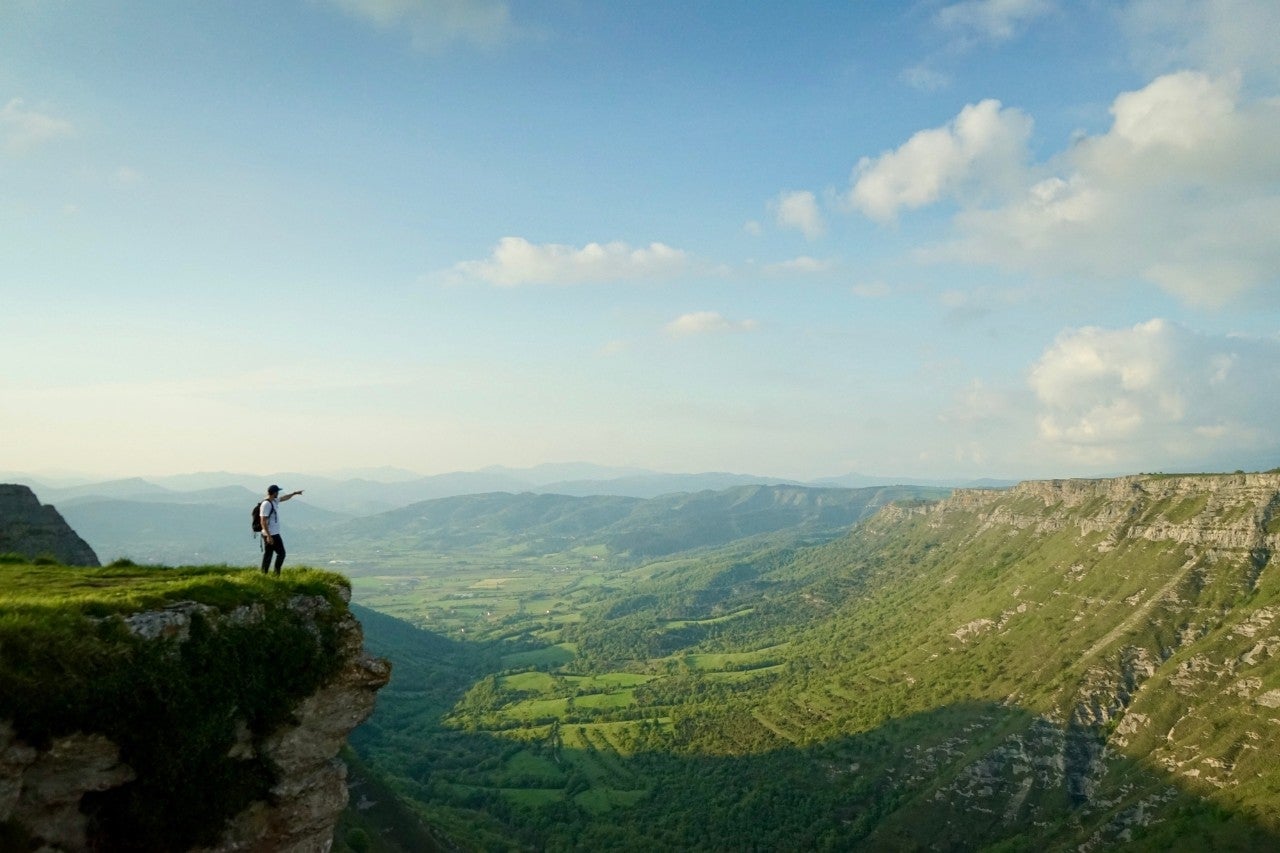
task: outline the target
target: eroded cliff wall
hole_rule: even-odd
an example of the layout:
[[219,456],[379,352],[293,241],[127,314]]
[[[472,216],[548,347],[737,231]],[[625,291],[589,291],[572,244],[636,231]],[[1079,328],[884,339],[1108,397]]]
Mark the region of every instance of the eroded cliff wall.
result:
[[893,548],[894,565],[913,573],[911,642],[921,646],[894,659],[892,671],[923,685],[973,668],[976,686],[1004,707],[1034,714],[1029,725],[999,731],[997,712],[988,722],[910,758],[915,779],[949,767],[926,808],[907,808],[892,827],[902,833],[929,822],[947,826],[934,839],[987,815],[989,839],[1058,825],[1050,836],[1085,851],[1143,839],[1152,849],[1212,822],[1233,820],[1242,837],[1274,837],[1274,794],[1280,780],[1271,757],[1280,743],[1280,581],[1272,560],[1280,541],[1280,473],[1213,475],[1141,475],[1109,479],[1033,481],[1005,490],[962,490],[937,504],[888,508],[864,530],[867,538]]

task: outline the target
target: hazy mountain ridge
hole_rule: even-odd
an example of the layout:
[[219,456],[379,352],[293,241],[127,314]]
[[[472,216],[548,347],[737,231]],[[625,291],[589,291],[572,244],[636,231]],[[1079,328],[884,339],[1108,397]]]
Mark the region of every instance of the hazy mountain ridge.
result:
[[836,535],[892,500],[944,495],[946,490],[917,488],[819,489],[809,487],[746,485],[718,491],[670,494],[648,499],[614,496],[571,496],[555,494],[490,494],[461,496],[430,501],[313,532],[318,548],[334,558],[369,552],[375,546],[404,553],[489,545],[519,548],[521,552],[545,554],[597,545],[606,546],[609,554],[648,557],[722,545],[742,538],[785,530],[801,533]]
[[0,477],[29,484],[44,502],[64,506],[83,499],[114,499],[192,502],[198,495],[230,497],[235,486],[255,496],[264,495],[267,484],[276,483],[288,490],[305,488],[305,501],[328,511],[358,516],[375,514],[426,500],[492,492],[564,494],[578,496],[603,495],[644,498],[684,492],[715,491],[742,485],[798,485],[816,488],[860,488],[905,485],[945,488],[1013,485],[1013,481],[920,480],[855,474],[804,481],[757,475],[720,472],[672,473],[580,463],[559,463],[519,469],[498,466],[426,476],[390,469],[353,472],[360,476],[341,476],[296,472],[278,472],[266,475],[225,472],[210,472],[100,481],[66,475],[56,478],[11,472]]
[[[234,493],[221,492],[216,502],[106,499],[87,497],[64,504],[63,513],[67,520],[107,560],[125,557],[136,562],[175,565],[222,563],[241,566],[258,560],[257,536],[250,530],[250,512],[258,498],[236,489]],[[288,522],[295,534],[348,518],[299,502],[288,505]]]
[[[747,485],[725,492],[670,493],[654,498],[596,495],[571,496],[552,492],[490,492],[437,498],[362,516],[332,511],[311,499],[311,490],[282,506],[281,513],[290,553],[296,561],[318,563],[365,556],[395,540],[400,550],[464,547],[503,539],[526,546],[540,540],[545,552],[571,547],[576,539],[593,536],[617,550],[655,553],[652,543],[662,537],[666,552],[690,548],[700,536],[705,544],[721,543],[737,537],[806,523],[828,532],[866,517],[863,505],[875,507],[894,498],[943,496],[948,490],[921,488],[847,490],[804,487]],[[137,478],[43,493],[65,495],[61,506],[67,520],[107,560],[124,557],[143,563],[182,564],[226,563],[240,566],[258,561],[258,541],[249,531],[248,514],[261,495],[237,485],[213,485],[199,490],[173,491]],[[742,494],[772,495],[771,488],[791,501],[769,498],[753,506],[739,502]],[[809,508],[802,496],[825,495]],[[616,528],[604,538],[595,535],[610,525]],[[630,524],[623,524],[630,513],[638,513]]]

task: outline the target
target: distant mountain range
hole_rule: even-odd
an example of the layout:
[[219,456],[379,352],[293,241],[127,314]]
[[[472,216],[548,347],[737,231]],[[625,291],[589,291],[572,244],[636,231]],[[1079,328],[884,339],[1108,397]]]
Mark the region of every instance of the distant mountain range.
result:
[[[808,484],[762,476],[717,472],[686,474],[600,466],[587,463],[563,463],[520,469],[497,467],[423,477],[397,469],[345,472],[383,478],[339,477],[290,472],[263,475],[217,472],[85,482],[59,477],[54,483],[16,472],[0,472],[0,481],[27,484],[43,503],[56,506],[105,563],[123,556],[138,562],[173,565],[213,563],[248,564],[257,561],[257,539],[249,532],[248,513],[273,482],[287,491],[302,488],[305,495],[288,503],[283,513],[291,559],[316,560],[335,545],[375,528],[365,523],[354,528],[361,533],[347,538],[332,533],[346,522],[389,514],[429,502],[485,495],[497,502],[514,495],[625,499],[624,507],[666,496],[679,504],[678,496],[763,486],[826,491],[873,490],[900,485],[910,489],[895,493],[898,497],[940,496],[952,486],[969,486],[975,483],[913,482],[851,474]],[[709,520],[710,503],[683,502],[700,509],[664,519],[661,528],[674,544],[691,542],[704,535],[718,542],[755,524],[790,526],[803,520],[800,516],[780,514],[773,521]],[[830,497],[823,518],[848,525],[862,518],[861,510],[832,515]],[[706,532],[717,525],[724,525],[716,535]],[[696,536],[692,529],[700,525],[706,528]]]
[[[798,486],[744,485],[716,491],[671,493],[654,498],[521,492],[491,492],[419,501],[393,510],[365,515],[333,512],[299,500],[291,500],[280,509],[292,561],[319,564],[376,553],[453,553],[473,547],[511,549],[511,553],[548,554],[587,544],[604,546],[609,554],[645,557],[725,543],[736,539],[791,528],[804,535],[834,536],[891,501],[944,497],[951,490],[917,486],[826,489]],[[134,481],[120,481],[119,492],[133,497],[68,496],[59,502],[63,515],[105,562],[124,557],[143,564],[254,564],[258,558],[258,539],[249,529],[250,512],[259,497],[243,487],[228,486],[183,493],[141,487]]]
[[493,492],[559,494],[575,496],[606,495],[647,499],[667,494],[717,491],[742,485],[794,485],[833,488],[860,488],[895,485],[942,487],[1011,487],[1015,481],[929,480],[849,474],[806,482],[767,476],[719,472],[669,473],[575,462],[542,465],[520,469],[497,466],[476,470],[424,476],[389,467],[324,475],[295,472],[278,472],[266,475],[224,472],[210,472],[102,481],[75,481],[66,476],[48,479],[21,472],[0,472],[0,481],[27,484],[43,501],[63,508],[78,502],[103,499],[188,504],[237,505],[265,493],[266,486],[275,483],[287,490],[304,488],[304,504],[335,513],[358,516],[385,512],[425,500]]
[[831,489],[783,485],[743,485],[721,490],[669,494],[647,499],[621,496],[493,493],[436,499],[312,532],[313,548],[324,553],[323,560],[342,558],[343,563],[377,549],[409,555],[454,553],[479,548],[517,556],[540,556],[601,545],[611,557],[652,558],[787,530],[796,535],[826,538],[838,535],[891,502],[943,498],[950,490],[920,486]]

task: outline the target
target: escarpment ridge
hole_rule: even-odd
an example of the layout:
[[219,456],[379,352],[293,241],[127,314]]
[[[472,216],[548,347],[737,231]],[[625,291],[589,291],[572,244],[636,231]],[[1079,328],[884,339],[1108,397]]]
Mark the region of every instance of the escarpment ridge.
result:
[[990,524],[1006,524],[1047,534],[1071,525],[1083,533],[1107,533],[1113,541],[1126,537],[1230,548],[1273,548],[1280,543],[1280,472],[1188,475],[1137,475],[1104,479],[1027,480],[1007,490],[957,489],[951,497],[934,503],[894,507],[886,512],[890,519],[912,513],[937,516],[959,510],[985,513]]
[[[938,783],[931,806],[911,806],[879,828],[875,839],[906,835],[935,844],[964,824],[966,810],[991,816],[984,831],[990,843],[1016,832],[1089,850],[1139,840],[1154,846],[1200,833],[1207,850],[1231,838],[1273,843],[1280,837],[1274,792],[1280,777],[1271,758],[1280,747],[1280,585],[1272,558],[1280,541],[1280,473],[1206,475],[1137,475],[1110,479],[1027,481],[1007,490],[961,490],[938,503],[887,508],[862,529],[861,559],[892,553],[897,572],[913,565],[912,572],[885,584],[912,600],[912,618],[879,635],[881,645],[853,668],[883,674],[883,660],[893,660],[891,672],[916,684],[938,684],[965,670],[979,676],[959,692],[1035,715],[1021,730],[1000,732],[978,728],[955,739],[949,781]],[[1213,821],[1236,822],[1230,830],[1212,829]]]

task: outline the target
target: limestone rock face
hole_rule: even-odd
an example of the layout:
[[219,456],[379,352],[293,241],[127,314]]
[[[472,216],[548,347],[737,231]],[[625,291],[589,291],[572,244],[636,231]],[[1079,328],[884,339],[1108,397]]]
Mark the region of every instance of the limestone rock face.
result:
[[12,820],[56,850],[84,850],[86,818],[79,810],[80,799],[86,792],[105,790],[134,779],[133,770],[120,762],[118,748],[103,736],[78,733],[54,740],[47,749],[37,750],[16,739],[12,727],[6,722],[0,720],[0,820]]
[[99,560],[92,549],[66,522],[54,507],[41,504],[29,487],[15,484],[0,484],[0,554],[16,553],[30,559],[51,556],[65,564],[79,566],[100,566]]
[[307,853],[330,850],[336,820],[347,804],[346,766],[336,757],[350,732],[373,713],[376,692],[390,680],[390,663],[364,653],[361,626],[353,616],[344,625],[343,654],[348,663],[332,681],[294,707],[295,724],[275,731],[263,743],[263,750],[279,770],[280,779],[271,792],[274,804],[256,803],[234,819],[219,844],[200,853],[230,853],[234,851],[279,851],[283,853]]
[[[331,849],[336,821],[347,803],[346,768],[337,756],[349,733],[373,712],[376,692],[390,680],[390,663],[365,653],[361,624],[348,612],[340,624],[342,669],[317,691],[294,706],[290,722],[257,741],[257,745],[279,772],[268,802],[255,802],[229,821],[219,842],[199,853],[230,853],[234,851],[314,853]],[[76,733],[53,741],[40,750],[16,738],[10,723],[0,720],[0,821],[16,824],[47,851],[90,851],[81,804],[83,795],[116,787],[136,778],[134,770],[121,762],[118,747],[101,734]],[[191,611],[198,608],[208,617],[212,609],[190,602],[161,611],[137,614],[125,621],[136,636],[183,640]],[[255,756],[255,744],[243,720],[238,726],[241,736],[228,755],[236,760]],[[288,605],[302,615],[331,606],[319,596],[296,596]],[[251,622],[263,615],[254,608],[242,608],[217,618]]]
[[[1178,816],[1170,804],[1190,789],[1207,798],[1217,791],[1239,792],[1237,803],[1268,796],[1279,715],[1280,608],[1274,602],[1276,555],[1280,553],[1280,472],[1194,475],[1140,475],[1110,479],[1031,481],[1006,490],[965,489],[938,503],[890,507],[862,531],[864,535],[889,537],[910,530],[910,553],[936,531],[941,557],[919,560],[944,585],[957,584],[957,572],[991,570],[967,588],[978,607],[956,606],[965,617],[940,623],[955,660],[983,648],[989,662],[1030,648],[1046,655],[1052,643],[1072,649],[1063,667],[1045,670],[1049,689],[1027,678],[1030,698],[1020,690],[1007,696],[1006,705],[1036,710],[1032,723],[983,743],[993,729],[982,725],[910,755],[904,779],[928,780],[942,767],[964,765],[935,789],[933,802],[961,826],[989,821],[1035,834],[1063,802],[1080,835],[1066,849],[1101,850],[1135,840],[1134,832]],[[1141,780],[1136,767],[1157,767],[1162,772]],[[965,550],[972,543],[986,549],[973,552],[993,556],[974,559]],[[1036,622],[1018,622],[1024,614],[1037,614]]]
[[[1271,552],[1280,547],[1280,533],[1274,532],[1280,510],[1280,473],[1242,473],[1238,474],[1169,476],[1141,475],[1095,480],[1026,481],[1007,491],[960,489],[950,498],[928,508],[925,512],[944,513],[953,507],[981,511],[990,506],[989,525],[1005,524],[1049,533],[1065,524],[1076,524],[1082,533],[1100,532],[1108,535],[1110,545],[1123,538],[1168,541],[1194,546]],[[1028,511],[1022,514],[1003,499],[1009,497],[1026,499]],[[1045,512],[1056,507],[1067,512]]]

